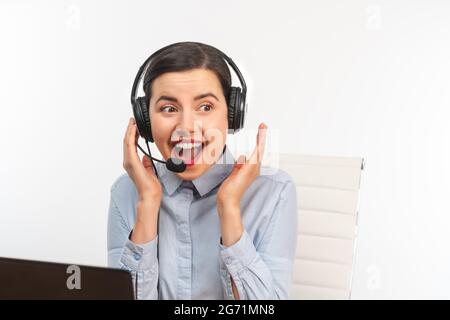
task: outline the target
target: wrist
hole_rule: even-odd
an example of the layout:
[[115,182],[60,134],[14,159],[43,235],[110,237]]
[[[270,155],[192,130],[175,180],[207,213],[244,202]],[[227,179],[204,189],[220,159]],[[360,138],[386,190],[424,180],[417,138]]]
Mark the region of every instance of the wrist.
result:
[[232,212],[238,211],[240,208],[240,201],[238,200],[230,200],[232,199],[224,200],[219,200],[218,198],[217,203],[217,207],[219,211],[223,211]]
[[131,238],[130,240],[135,243],[140,244],[146,243],[152,240],[156,237],[157,233],[157,222],[159,207],[157,208],[152,204],[144,202],[138,202],[136,206],[137,214],[136,219]]
[[226,246],[229,246],[233,244],[238,241],[242,234],[244,228],[242,223],[241,214],[239,206],[232,205],[234,206],[222,207],[218,208],[218,212],[221,226],[222,244]]
[[155,204],[154,202],[144,201],[138,201],[136,205],[136,213],[137,211],[136,219],[136,223],[139,222],[145,224],[156,222],[159,211],[159,207],[160,208],[159,204]]
[[222,244],[226,247],[231,246],[239,240],[242,235],[244,228],[242,224],[240,208],[240,201],[235,199],[230,199],[230,198],[225,201],[218,197],[217,202],[217,208],[221,224],[221,238]]
[[244,227],[240,218],[238,219],[223,219],[221,222],[221,241],[224,246],[227,247],[232,245],[239,241],[244,231]]
[[138,193],[138,202],[143,203],[144,203],[147,205],[153,204],[157,204],[159,205],[161,201],[161,195],[157,194],[149,193]]

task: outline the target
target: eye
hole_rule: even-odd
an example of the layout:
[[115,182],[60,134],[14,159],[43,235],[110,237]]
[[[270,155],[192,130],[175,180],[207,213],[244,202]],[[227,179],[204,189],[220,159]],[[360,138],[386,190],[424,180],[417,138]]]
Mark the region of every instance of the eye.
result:
[[171,113],[176,111],[176,108],[175,107],[171,105],[166,105],[168,106],[164,106],[160,108],[160,111],[163,112],[167,113]]
[[208,112],[212,110],[212,105],[208,104],[202,104],[200,107],[201,110],[203,108],[204,111]]

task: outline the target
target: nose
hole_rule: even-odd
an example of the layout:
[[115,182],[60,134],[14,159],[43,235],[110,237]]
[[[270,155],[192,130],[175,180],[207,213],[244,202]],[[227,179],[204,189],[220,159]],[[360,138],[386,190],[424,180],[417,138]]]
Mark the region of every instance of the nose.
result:
[[189,110],[188,110],[181,112],[181,117],[179,118],[179,122],[176,128],[177,133],[178,131],[178,136],[182,135],[183,136],[194,136],[194,135],[202,132],[202,127],[203,125],[201,120],[196,118],[193,111]]

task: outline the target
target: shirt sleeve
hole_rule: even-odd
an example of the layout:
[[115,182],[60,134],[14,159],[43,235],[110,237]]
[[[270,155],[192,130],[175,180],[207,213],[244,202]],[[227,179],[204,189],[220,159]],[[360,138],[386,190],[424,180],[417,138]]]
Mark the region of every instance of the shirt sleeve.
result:
[[225,247],[219,240],[220,252],[219,262],[221,273],[221,279],[225,294],[225,299],[231,300],[235,299],[232,292],[231,279],[233,279],[239,294],[239,298],[243,300],[265,300],[288,299],[292,276],[297,240],[297,203],[296,186],[290,179],[282,189],[271,220],[262,240],[257,249],[250,236],[245,229],[240,239],[231,246]]
[[107,245],[108,249],[108,266],[114,268],[126,270],[131,273],[136,299],[145,299],[158,300],[158,280],[159,268],[157,252],[158,235],[152,240],[144,244],[135,244],[129,238],[131,229],[125,222],[115,202],[112,193],[111,196],[108,217]]

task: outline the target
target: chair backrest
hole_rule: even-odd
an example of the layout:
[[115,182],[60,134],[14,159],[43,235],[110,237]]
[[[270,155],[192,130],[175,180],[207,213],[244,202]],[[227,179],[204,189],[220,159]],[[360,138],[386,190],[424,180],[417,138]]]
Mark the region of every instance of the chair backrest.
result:
[[291,175],[297,186],[298,204],[298,228],[297,249],[292,284],[289,299],[349,299],[351,294],[352,271],[355,245],[357,233],[357,220],[361,171],[364,165],[363,158],[300,155],[296,154],[278,154],[279,167]]

